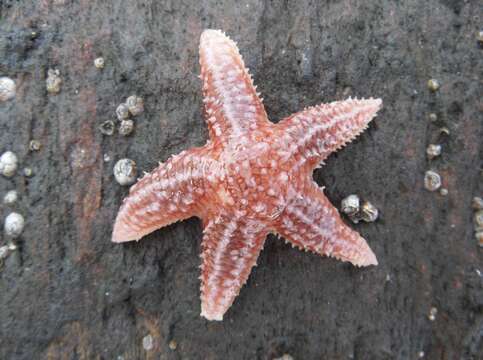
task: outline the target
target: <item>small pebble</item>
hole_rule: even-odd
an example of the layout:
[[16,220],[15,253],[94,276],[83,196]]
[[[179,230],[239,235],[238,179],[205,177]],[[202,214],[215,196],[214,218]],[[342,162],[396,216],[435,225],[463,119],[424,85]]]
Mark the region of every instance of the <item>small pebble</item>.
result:
[[429,116],[428,115],[430,121],[433,122],[437,121],[438,119],[438,117],[436,113],[430,113]]
[[99,57],[94,60],[94,64],[97,69],[103,69],[105,65],[105,62],[103,57]]
[[48,92],[52,94],[56,94],[60,92],[62,81],[59,70],[55,69],[49,69],[48,71],[48,75],[46,81],[46,88]]
[[29,167],[27,167],[23,169],[24,176],[28,177],[32,177],[34,174],[33,169]]
[[136,116],[140,114],[144,111],[144,103],[142,98],[135,96],[137,95],[133,95],[129,97],[128,97],[126,101],[126,106],[127,104],[130,113],[134,116]]
[[29,151],[33,152],[34,151],[39,151],[41,148],[41,143],[37,140],[31,140],[29,143]]
[[10,151],[6,151],[8,152],[3,153],[1,157],[0,158],[0,172],[3,176],[8,177],[12,177],[16,172],[18,165],[18,159],[16,155],[12,152]]
[[116,181],[122,186],[129,185],[133,184],[136,180],[137,173],[136,164],[133,160],[125,158],[127,159],[122,159],[118,161],[115,165],[113,170]]
[[20,214],[13,212],[8,215],[5,219],[4,224],[4,231],[6,235],[12,238],[15,238],[19,236],[22,232],[24,228],[25,222],[24,217]]
[[438,190],[441,186],[441,178],[439,174],[431,170],[427,170],[425,174],[424,181],[424,185],[426,189],[430,191],[434,191]]
[[355,194],[351,194],[345,198],[341,201],[341,211],[345,214],[350,215],[348,216],[353,215],[359,212],[360,206],[360,201],[359,197]]
[[116,110],[116,115],[118,119],[122,121],[123,120],[127,119],[129,116],[129,110],[128,106],[124,103],[123,103],[119,105]]
[[430,310],[430,312],[428,316],[428,317],[430,321],[434,321],[436,318],[437,313],[438,311],[436,307],[432,307]]
[[472,201],[472,205],[473,209],[478,210],[483,210],[483,199],[480,197],[474,197]]
[[424,351],[420,351],[418,354],[419,359],[420,358],[424,358],[425,355]]
[[430,79],[427,84],[428,88],[433,92],[435,92],[439,90],[440,86],[439,81],[435,79]]
[[177,342],[175,340],[171,340],[168,345],[170,349],[174,351],[175,350],[177,349]]
[[128,119],[126,120],[122,120],[120,124],[119,130],[119,134],[124,135],[122,136],[127,136],[131,134],[134,128],[134,123],[132,120]]
[[115,125],[113,121],[111,120],[105,120],[99,127],[101,133],[107,136],[109,136],[113,135],[115,127]]
[[3,199],[3,203],[6,205],[13,205],[18,199],[18,194],[16,190],[9,190],[5,195]]
[[481,247],[483,247],[483,231],[479,231],[475,233],[476,240],[478,241],[478,245]]
[[440,195],[445,196],[447,196],[449,192],[448,193],[448,189],[444,188],[441,188],[440,191]]
[[4,102],[14,98],[16,94],[16,87],[15,82],[11,79],[7,77],[0,77],[0,101]]
[[147,351],[149,351],[153,349],[154,345],[153,337],[149,334],[142,339],[143,348]]
[[362,220],[366,222],[374,222],[378,217],[378,210],[374,205],[367,201],[366,201],[362,204],[361,209],[361,213],[360,215]]
[[442,149],[441,145],[437,144],[431,144],[427,146],[426,153],[429,159],[431,160],[441,155],[441,151]]
[[475,230],[478,231],[483,230],[483,210],[479,210],[475,212],[474,217],[474,222]]
[[104,162],[108,162],[112,159],[110,157],[107,153],[103,155],[103,158]]

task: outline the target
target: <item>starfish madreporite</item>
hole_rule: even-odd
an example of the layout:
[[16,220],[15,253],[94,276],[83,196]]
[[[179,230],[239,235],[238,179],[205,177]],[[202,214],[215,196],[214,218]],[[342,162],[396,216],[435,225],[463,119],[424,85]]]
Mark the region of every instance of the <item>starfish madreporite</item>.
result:
[[201,279],[201,315],[210,320],[221,320],[246,281],[269,233],[276,233],[298,248],[350,262],[358,266],[377,265],[376,257],[362,237],[346,225],[312,178],[312,171],[332,153],[352,140],[365,129],[381,107],[381,99],[350,99],[311,107],[290,116],[275,124],[269,121],[263,105],[235,43],[220,31],[207,29],[201,34],[200,51],[201,77],[203,84],[204,109],[209,130],[209,140],[205,146],[188,150],[170,158],[135,184],[120,208],[114,227],[112,241],[119,242],[137,240],[161,227],[194,216],[201,218],[203,223]]

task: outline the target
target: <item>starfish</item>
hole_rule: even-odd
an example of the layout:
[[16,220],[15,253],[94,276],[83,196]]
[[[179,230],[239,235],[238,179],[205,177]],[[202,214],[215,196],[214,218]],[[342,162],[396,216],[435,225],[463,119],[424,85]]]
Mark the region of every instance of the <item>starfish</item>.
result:
[[209,130],[209,139],[205,146],[190,149],[170,158],[132,186],[119,211],[114,227],[112,241],[118,243],[139,239],[157,229],[194,216],[201,218],[203,226],[201,277],[201,315],[209,320],[221,320],[247,280],[269,233],[276,233],[297,248],[349,262],[357,266],[377,265],[376,257],[364,239],[342,221],[338,212],[312,178],[312,172],[332,153],[351,141],[365,129],[381,107],[381,99],[349,99],[307,108],[282,120],[277,124],[269,121],[260,97],[235,43],[219,30],[204,30],[200,40],[200,60],[204,110]]

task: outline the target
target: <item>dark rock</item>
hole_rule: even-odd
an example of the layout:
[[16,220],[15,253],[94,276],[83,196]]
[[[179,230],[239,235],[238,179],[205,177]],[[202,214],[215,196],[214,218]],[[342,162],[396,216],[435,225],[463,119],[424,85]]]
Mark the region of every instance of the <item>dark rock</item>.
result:
[[[295,359],[416,359],[421,350],[427,359],[482,359],[482,286],[483,256],[472,231],[472,198],[483,193],[480,168],[482,155],[481,86],[482,47],[475,40],[475,33],[481,29],[480,4],[477,0],[380,1],[167,1],[6,1],[0,2],[0,75],[14,79],[17,86],[16,98],[0,104],[0,153],[10,149],[18,155],[21,166],[35,166],[35,176],[27,180],[18,175],[10,179],[0,177],[0,194],[16,188],[20,196],[17,205],[26,219],[25,229],[17,241],[18,249],[6,259],[0,272],[0,359],[221,359],[270,359],[288,353]],[[170,155],[206,142],[207,130],[201,114],[202,102],[198,60],[199,37],[203,28],[222,28],[237,42],[264,98],[268,114],[274,121],[310,105],[351,97],[383,97],[384,108],[372,125],[359,139],[332,157],[313,175],[335,205],[348,194],[360,193],[378,205],[382,216],[376,223],[355,225],[378,256],[379,266],[362,269],[293,249],[271,235],[249,280],[222,323],[206,321],[200,317],[199,280],[201,225],[195,218],[155,232],[139,242],[122,245],[110,243],[113,221],[127,189],[116,184],[111,167],[120,158],[134,159],[140,172],[150,170]],[[103,137],[98,128],[101,121],[112,117],[119,102],[134,93],[144,99],[144,115],[136,120],[136,135]],[[442,125],[451,130],[435,166],[449,192],[445,197],[424,190],[423,179],[429,164],[424,151]],[[48,69],[59,69],[63,87],[55,97],[47,94],[45,80]],[[428,78],[437,78],[441,86],[435,94],[427,91]],[[32,137],[43,145],[39,153],[27,151]],[[108,65],[100,72],[92,63],[101,55]],[[151,334],[153,349],[146,351],[141,340]],[[439,309],[435,321],[429,321],[427,315],[431,306]],[[427,121],[428,113],[438,113],[437,124]],[[173,338],[178,344],[175,352],[168,345]],[[0,205],[2,220],[10,210]],[[113,161],[102,161],[107,152]]]

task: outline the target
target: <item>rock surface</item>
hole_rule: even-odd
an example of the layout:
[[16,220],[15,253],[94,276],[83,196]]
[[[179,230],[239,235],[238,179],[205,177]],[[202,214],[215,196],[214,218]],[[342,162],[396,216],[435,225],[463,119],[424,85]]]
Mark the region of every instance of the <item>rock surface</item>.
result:
[[[112,1],[75,1],[65,0],[19,1],[5,0],[0,3],[0,75],[14,79],[17,87],[16,98],[0,104],[0,153],[10,150],[18,154],[20,167],[32,167],[35,177],[0,178],[0,194],[16,188],[20,199],[13,207],[26,218],[25,229],[0,271],[0,359],[272,359],[288,354],[295,359],[415,359],[422,351],[427,359],[475,359],[483,357],[483,255],[473,235],[471,198],[482,195],[481,84],[483,50],[476,37],[481,29],[481,6],[477,0],[339,1]],[[222,323],[208,322],[200,317],[199,277],[201,226],[196,218],[157,231],[138,243],[118,245],[109,242],[114,218],[127,189],[116,184],[112,171],[115,161],[125,157],[135,160],[140,171],[148,171],[172,154],[204,143],[208,135],[201,113],[202,102],[198,60],[199,35],[204,28],[222,28],[237,42],[266,102],[267,113],[275,121],[306,106],[349,97],[383,97],[384,109],[361,138],[333,157],[313,176],[336,205],[350,193],[362,194],[381,211],[376,223],[355,225],[377,255],[380,266],[363,269],[296,250],[271,236],[249,280]],[[116,106],[132,93],[144,98],[145,111],[136,118],[135,136],[102,136],[98,126],[105,120],[114,120]],[[430,168],[438,170],[449,193],[444,197],[423,189],[424,172]],[[59,94],[46,92],[47,70],[58,69],[63,80]],[[443,144],[443,155],[430,161],[424,152],[429,143]],[[38,139],[43,146],[39,152],[28,152],[31,139]],[[426,86],[429,79],[437,79],[441,87],[433,93]],[[106,60],[102,71],[93,65],[98,56]],[[438,309],[434,322],[427,319],[432,307]],[[1,223],[10,210],[0,205]],[[152,337],[152,346],[142,346],[147,335]],[[437,114],[437,122],[428,121],[429,112]],[[450,136],[439,133],[440,127],[448,127]]]

